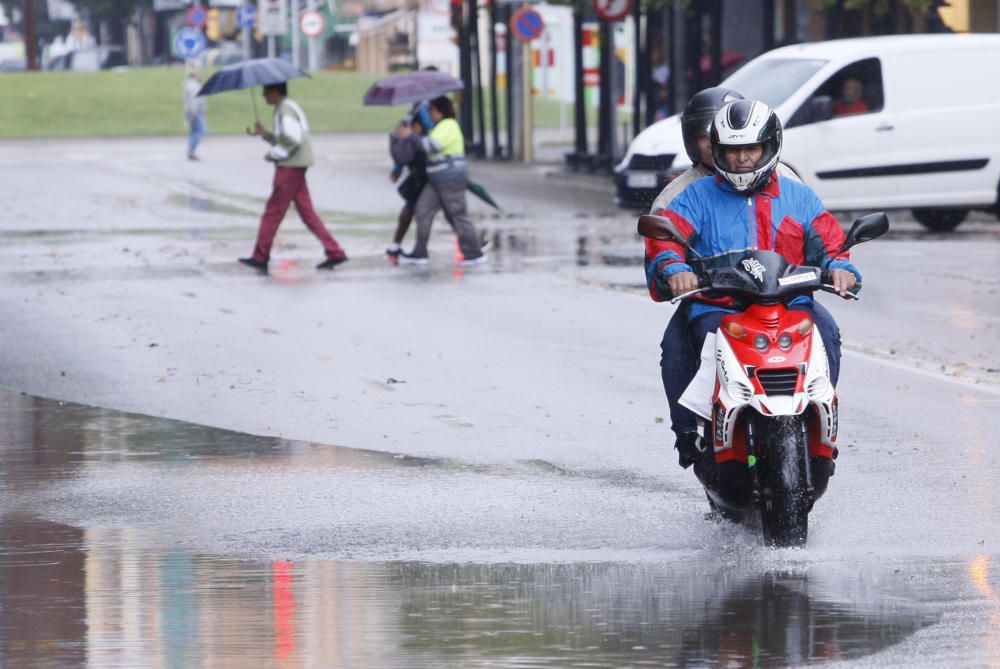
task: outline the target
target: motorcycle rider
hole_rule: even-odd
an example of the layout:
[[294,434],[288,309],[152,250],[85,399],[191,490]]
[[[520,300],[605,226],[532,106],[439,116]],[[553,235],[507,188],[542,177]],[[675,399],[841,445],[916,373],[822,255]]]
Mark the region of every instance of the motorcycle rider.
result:
[[[669,206],[670,202],[692,183],[700,178],[715,174],[709,130],[716,114],[726,103],[744,99],[737,91],[724,87],[711,87],[698,92],[687,103],[681,117],[682,134],[685,150],[692,163],[692,167],[667,184],[654,201],[650,213],[659,214]],[[689,302],[684,302],[676,309],[665,330],[661,342],[661,377],[671,410],[672,428],[679,438],[676,446],[681,454],[680,463],[686,467],[691,461],[683,454],[691,449],[681,445],[682,436],[694,429],[690,412],[676,402],[684,387],[674,394],[671,389],[677,386],[670,379],[692,379],[697,370],[698,352],[692,350],[687,334],[688,312]],[[646,242],[645,269],[649,277],[651,261],[660,250],[647,238]],[[779,162],[777,169],[779,175],[798,180],[793,170]],[[673,296],[660,294],[651,283],[650,288],[653,299],[658,302]],[[693,436],[683,436],[685,444],[694,445]]]
[[[703,258],[705,269],[735,266],[747,249],[757,248],[775,250],[793,264],[823,265],[845,240],[844,231],[809,187],[777,171],[782,139],[780,120],[766,104],[751,99],[726,103],[715,116],[710,127],[710,149],[717,174],[694,180],[656,212],[671,219]],[[678,309],[673,334],[669,325],[664,337],[661,367],[681,466],[686,468],[702,455],[695,414],[679,404],[679,398],[696,373],[700,351],[707,333],[716,331],[722,316],[735,310],[731,298],[712,299],[696,295],[686,310]],[[686,257],[686,249],[678,243],[646,239],[646,277],[652,299],[661,301],[698,289],[698,279]],[[834,385],[839,374],[840,346],[839,332],[831,314],[807,297],[798,297],[788,306],[809,313],[824,342]],[[841,295],[860,289],[860,275],[845,252],[829,264],[833,284]],[[686,337],[688,345],[676,345]],[[670,336],[681,329],[681,336]]]

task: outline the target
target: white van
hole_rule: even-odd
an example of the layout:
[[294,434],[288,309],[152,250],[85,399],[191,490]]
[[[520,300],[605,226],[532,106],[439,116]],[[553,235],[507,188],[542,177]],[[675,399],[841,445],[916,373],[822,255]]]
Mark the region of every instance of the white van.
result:
[[[784,127],[782,161],[794,169],[831,210],[912,209],[914,217],[927,228],[940,231],[954,229],[973,208],[999,213],[1000,163],[1000,79],[994,70],[1000,59],[1000,34],[933,34],[846,39],[790,46],[772,50],[752,60],[722,83],[748,98],[761,100],[774,108]],[[668,181],[691,166],[683,147],[678,114],[648,127],[633,140],[622,162],[614,168],[619,205],[646,208]],[[841,98],[843,91],[860,83],[861,100],[846,107]]]

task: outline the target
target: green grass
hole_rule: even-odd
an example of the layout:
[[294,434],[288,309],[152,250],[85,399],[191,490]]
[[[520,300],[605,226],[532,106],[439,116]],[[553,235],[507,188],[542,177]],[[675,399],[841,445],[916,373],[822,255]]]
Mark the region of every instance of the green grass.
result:
[[[181,135],[187,133],[182,111],[183,67],[137,67],[122,72],[33,72],[0,74],[0,91],[4,92],[0,111],[0,138],[53,138],[64,137]],[[309,78],[289,82],[289,94],[305,108],[313,133],[336,133],[387,132],[407,109],[406,105],[394,107],[364,107],[360,101],[370,85],[381,77],[350,72],[320,72]],[[257,98],[257,109],[265,125],[269,125],[271,110],[263,101],[260,87],[249,91],[234,91],[211,96],[208,101],[207,119],[210,134],[242,133],[254,120],[251,94]],[[556,102],[540,100],[535,102],[535,124],[540,127],[558,127],[559,107]],[[488,112],[489,97],[484,93],[484,101],[487,106],[487,133],[491,127]],[[568,111],[568,123],[573,123],[571,107]]]

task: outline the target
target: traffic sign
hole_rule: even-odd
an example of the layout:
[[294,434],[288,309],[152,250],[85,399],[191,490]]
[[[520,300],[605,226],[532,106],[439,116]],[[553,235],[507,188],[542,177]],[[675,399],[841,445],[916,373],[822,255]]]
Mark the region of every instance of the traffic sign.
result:
[[176,32],[173,42],[174,51],[177,56],[185,60],[195,58],[205,49],[206,43],[205,36],[201,30],[191,27],[185,27]]
[[325,26],[325,20],[323,16],[319,11],[313,10],[307,10],[301,14],[300,21],[300,29],[304,35],[311,38],[316,37],[323,33]]
[[632,9],[632,0],[593,0],[595,10],[599,17],[608,21],[617,21],[626,17]]
[[529,42],[539,37],[545,29],[544,22],[540,14],[535,10],[529,7],[522,7],[514,12],[511,18],[510,23],[511,31],[517,39],[523,42]]
[[245,5],[236,9],[236,22],[240,28],[251,28],[254,26],[256,19],[255,13],[257,12],[253,6]]
[[258,28],[261,35],[270,36],[280,36],[285,35],[289,27],[288,22],[287,2],[283,0],[259,0],[257,16]]
[[189,26],[200,28],[205,26],[207,19],[207,11],[202,5],[195,5],[186,11],[186,19]]

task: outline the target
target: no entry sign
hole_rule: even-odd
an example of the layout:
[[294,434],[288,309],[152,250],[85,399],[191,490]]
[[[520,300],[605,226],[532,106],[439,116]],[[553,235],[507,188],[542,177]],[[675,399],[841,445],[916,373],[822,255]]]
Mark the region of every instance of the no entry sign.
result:
[[522,42],[529,42],[539,37],[544,30],[544,22],[540,14],[535,10],[529,7],[523,7],[514,12],[511,18],[510,24],[510,28],[515,37]]
[[622,19],[629,14],[632,8],[632,0],[593,0],[595,10],[599,17],[608,21],[617,21]]

